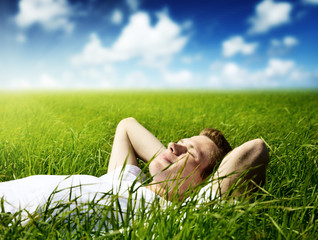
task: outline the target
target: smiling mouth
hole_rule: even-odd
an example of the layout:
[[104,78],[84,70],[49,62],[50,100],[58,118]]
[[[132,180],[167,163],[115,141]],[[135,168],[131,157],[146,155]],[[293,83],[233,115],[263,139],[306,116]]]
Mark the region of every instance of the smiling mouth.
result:
[[170,164],[173,163],[171,161],[165,153],[163,153],[162,156],[162,158]]

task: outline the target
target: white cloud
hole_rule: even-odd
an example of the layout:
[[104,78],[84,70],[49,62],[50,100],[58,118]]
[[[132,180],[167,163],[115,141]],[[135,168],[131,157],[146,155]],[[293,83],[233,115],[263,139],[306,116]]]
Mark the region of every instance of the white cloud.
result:
[[126,0],[126,2],[129,7],[132,11],[134,11],[138,10],[139,6],[139,1],[137,0]]
[[[159,78],[163,79],[163,81],[169,84],[174,85],[189,83],[193,77],[190,71],[184,70],[173,72],[167,70],[167,64],[175,55],[181,51],[187,42],[187,37],[181,36],[182,27],[170,19],[164,12],[157,15],[158,19],[157,23],[151,26],[149,14],[142,12],[138,12],[131,16],[128,23],[123,29],[117,40],[109,47],[103,46],[102,42],[96,34],[91,34],[89,41],[84,47],[81,53],[71,58],[71,63],[81,71],[81,78],[92,79],[96,82],[96,79],[101,79],[107,75],[111,80],[107,77],[104,81],[110,83],[116,83],[116,86],[144,87],[150,83],[143,67],[150,67],[156,71]],[[124,63],[129,62],[129,66],[134,65],[138,67],[132,72],[128,71],[126,77],[121,74],[120,79],[112,74],[106,74],[100,69],[104,66],[115,66],[114,64],[120,62]],[[89,71],[89,73],[83,71]]]
[[117,41],[113,46],[114,51],[122,55],[130,56],[130,58],[139,56],[146,60],[152,60],[161,57],[168,57],[182,50],[187,41],[187,38],[180,36],[181,32],[180,26],[175,23],[165,14],[158,14],[159,21],[153,28],[150,24],[150,17],[145,13],[137,13],[131,17],[129,25],[125,27],[121,35]]
[[298,39],[292,36],[285,36],[282,40],[274,39],[271,40],[271,45],[274,47],[281,47],[279,46],[291,47],[297,45],[299,41],[298,40]]
[[303,0],[304,3],[311,4],[318,4],[318,0]]
[[13,90],[18,90],[31,89],[32,87],[32,85],[31,85],[29,80],[25,78],[15,78],[11,80],[9,86],[6,88]]
[[48,89],[52,89],[61,88],[61,87],[60,83],[51,76],[45,73],[44,73],[42,74],[41,74],[40,78],[40,82],[39,87],[41,88]]
[[182,62],[186,64],[191,64],[193,62],[193,58],[186,56],[185,56],[181,58],[181,62]]
[[285,45],[285,46],[289,47],[294,46],[298,44],[298,41],[295,37],[291,36],[286,36],[283,40],[283,41]]
[[63,83],[58,81],[47,73],[41,73],[41,74],[33,76],[32,79],[29,75],[29,78],[22,77],[13,77],[11,80],[9,86],[8,84],[8,89],[14,90],[18,90],[39,89],[59,89],[63,87]]
[[271,41],[271,45],[275,47],[281,46],[282,43],[280,43],[282,42],[276,39],[272,39]]
[[301,82],[311,77],[311,74],[308,72],[303,70],[297,69],[296,69],[292,71],[290,77],[291,80],[297,82]]
[[168,83],[173,85],[177,85],[182,86],[180,85],[185,84],[190,83],[190,82],[193,78],[193,76],[191,72],[187,70],[182,70],[178,72],[174,72],[164,71],[162,73],[164,81]]
[[190,20],[185,21],[182,25],[182,28],[188,30],[186,29],[191,29],[193,26],[193,22]]
[[149,86],[149,80],[147,76],[141,71],[135,71],[131,73],[130,73],[125,77],[124,86],[127,87],[136,88],[145,87]]
[[270,30],[270,29],[281,25],[290,22],[290,14],[292,10],[293,7],[291,3],[286,2],[282,2],[276,3],[271,0],[264,0],[263,2],[259,3],[256,7],[256,15],[250,18],[249,21],[252,25],[248,31],[250,34],[254,34],[265,33]]
[[200,61],[202,58],[203,57],[199,54],[198,54],[194,56],[184,56],[180,59],[182,63],[186,64],[190,64],[194,62]]
[[305,81],[309,78],[309,74],[301,70],[297,67],[293,61],[289,60],[273,59],[269,59],[267,66],[265,68],[257,70],[252,70],[243,67],[234,62],[216,62],[211,65],[212,74],[209,79],[210,85],[217,88],[228,87],[250,88],[252,87],[256,88],[261,87],[273,87],[281,85],[284,83],[294,81]]
[[78,89],[94,89],[113,88],[118,81],[116,69],[114,67],[107,65],[103,66],[91,66],[83,68],[74,69],[70,69],[66,72],[62,73],[60,78],[62,81],[65,87],[73,88]]
[[71,60],[74,65],[98,65],[114,61],[118,61],[119,59],[114,55],[116,54],[112,54],[110,50],[103,47],[99,38],[96,34],[91,34],[90,39],[90,41],[85,45],[83,50],[81,54],[73,57]]
[[233,85],[238,85],[246,79],[247,79],[246,77],[248,74],[247,70],[239,67],[238,65],[232,62],[225,64],[222,70],[222,76],[227,79],[230,79]]
[[61,79],[67,86],[70,82],[71,84],[74,79],[74,73],[68,69],[67,71],[63,72],[61,76]]
[[28,40],[27,39],[25,35],[21,33],[19,33],[18,35],[17,33],[16,40],[16,41],[20,43],[24,43]]
[[111,21],[112,23],[117,25],[122,23],[123,17],[123,15],[121,11],[117,9],[116,8],[113,12],[111,19]]
[[165,14],[158,14],[159,20],[155,26],[150,26],[150,18],[148,14],[140,12],[131,16],[129,23],[123,30],[116,42],[109,48],[104,47],[96,34],[92,34],[90,37],[90,41],[85,45],[81,54],[74,56],[71,60],[74,65],[90,65],[107,64],[113,62],[126,61],[138,58],[148,63],[157,62],[163,59],[171,57],[182,50],[187,41],[186,37],[181,36],[181,27],[175,23]]
[[221,88],[225,87],[223,86],[242,87],[250,86],[253,82],[251,77],[247,69],[245,69],[236,64],[237,63],[231,62],[224,63],[216,62],[218,63],[213,63],[212,66],[213,72],[209,79],[209,82],[212,87]]
[[74,23],[69,20],[72,13],[70,6],[68,4],[67,0],[20,0],[19,5],[19,13],[15,17],[15,21],[18,26],[22,28],[27,28],[35,24],[40,24],[45,30],[50,31],[59,30],[63,30],[68,33],[72,32],[74,27]]
[[223,56],[227,57],[231,57],[239,53],[246,55],[248,55],[254,53],[254,52],[258,46],[258,43],[246,43],[242,37],[240,36],[235,36],[223,42],[222,46],[223,48]]
[[107,66],[97,67],[93,67],[85,68],[81,69],[79,73],[80,77],[79,77],[86,86],[87,87],[95,87],[108,88],[112,87],[117,80],[117,73],[115,68],[109,65],[105,65]]
[[291,49],[295,46],[299,44],[299,43],[298,39],[292,36],[286,36],[281,39],[272,39],[270,42],[270,46],[268,50],[268,55],[274,57],[279,55],[283,55],[289,53]]
[[280,76],[284,76],[292,70],[294,66],[295,65],[293,61],[289,60],[271,59],[270,58],[268,65],[268,66],[265,70],[265,72],[266,76],[271,77]]

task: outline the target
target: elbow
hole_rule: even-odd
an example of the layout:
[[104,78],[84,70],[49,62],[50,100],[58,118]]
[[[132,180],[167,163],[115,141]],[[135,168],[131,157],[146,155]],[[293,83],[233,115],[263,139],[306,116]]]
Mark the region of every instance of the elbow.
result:
[[121,121],[136,121],[136,119],[132,117],[127,117],[129,118],[125,118]]
[[132,122],[136,122],[135,118],[131,117],[127,117],[129,118],[125,118],[120,121],[117,126],[117,130],[119,128],[126,128],[127,126],[128,125],[132,123]]
[[269,157],[269,152],[264,141],[263,140],[258,138],[259,139],[255,139],[249,142],[251,142],[250,148],[251,146],[251,151],[255,154],[260,161],[261,164],[267,166],[269,162],[270,158]]
[[133,122],[136,122],[136,119],[132,117],[127,117],[129,118],[125,118],[120,121],[119,124],[125,124]]

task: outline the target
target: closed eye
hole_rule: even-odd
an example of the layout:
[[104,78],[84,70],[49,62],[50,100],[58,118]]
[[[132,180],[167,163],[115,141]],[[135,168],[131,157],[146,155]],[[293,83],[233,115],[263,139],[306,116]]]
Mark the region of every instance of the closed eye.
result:
[[[188,145],[188,143],[187,145],[183,139],[177,142],[177,144],[180,144],[186,146],[187,150],[188,153],[196,160],[198,160],[197,155],[195,154],[196,152],[196,148],[191,144]],[[194,151],[195,153],[193,153]]]
[[192,151],[192,150],[189,151],[188,149],[188,153],[195,159],[197,159],[197,158],[193,152]]

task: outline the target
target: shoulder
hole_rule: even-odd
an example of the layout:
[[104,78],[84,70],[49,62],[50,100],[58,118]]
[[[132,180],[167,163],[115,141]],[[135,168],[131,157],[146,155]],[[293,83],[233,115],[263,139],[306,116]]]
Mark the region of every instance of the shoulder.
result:
[[102,178],[107,177],[107,178],[111,178],[112,180],[116,179],[120,179],[122,181],[133,181],[138,180],[136,181],[141,181],[144,175],[139,167],[134,165],[128,165],[128,164],[124,166],[118,166],[117,168],[110,172],[102,176]]
[[134,165],[126,165],[123,169],[123,166],[119,167],[120,171],[123,171],[124,173],[133,175],[137,177],[141,172],[142,171],[138,166]]

